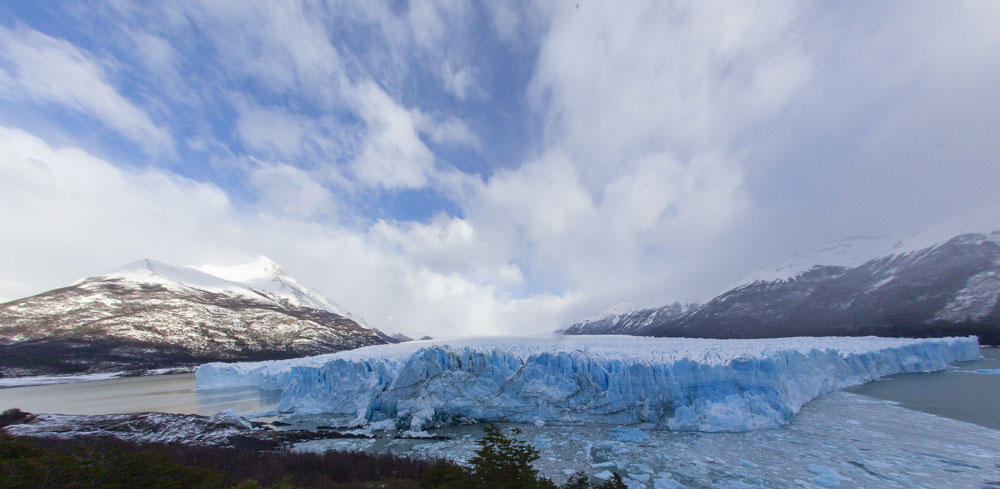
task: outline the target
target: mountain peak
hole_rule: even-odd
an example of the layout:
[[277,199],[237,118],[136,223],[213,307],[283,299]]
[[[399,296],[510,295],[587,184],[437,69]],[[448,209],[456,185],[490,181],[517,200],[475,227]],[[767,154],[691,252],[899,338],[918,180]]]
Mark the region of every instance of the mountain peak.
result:
[[127,264],[126,264],[110,273],[122,273],[132,271],[139,271],[144,270],[156,273],[157,269],[169,268],[169,266],[162,262],[148,258],[144,258]]
[[328,311],[352,319],[360,324],[364,324],[363,320],[349,312],[346,308],[301,284],[284,270],[281,266],[266,256],[260,255],[254,260],[243,264],[228,266],[203,265],[197,268],[201,271],[242,285],[255,291],[280,300],[287,300],[293,305],[310,307]]
[[278,264],[266,256],[261,255],[254,260],[246,263],[228,266],[205,265],[198,267],[199,270],[231,281],[244,283],[251,282],[267,281],[279,278],[290,278],[283,268]]
[[247,278],[265,275],[273,278],[242,283],[219,277],[192,267],[176,266],[150,259],[141,259],[106,274],[94,276],[70,287],[60,288],[0,306],[0,346],[20,345],[13,356],[0,352],[0,377],[13,372],[64,373],[68,365],[86,365],[94,371],[136,370],[184,365],[193,362],[287,357],[317,354],[385,342],[380,336],[337,312],[319,296],[298,285],[271,261],[264,258],[244,267],[233,267]]
[[190,287],[216,292],[233,292],[250,296],[256,295],[232,281],[192,267],[170,265],[156,260],[146,258],[128,264],[114,271],[93,277],[91,279],[118,279],[130,282],[163,285],[171,287],[183,286]]
[[652,303],[648,301],[643,302],[624,302],[618,303],[611,307],[603,311],[593,315],[580,322],[586,323],[591,322],[595,322],[610,318],[621,316],[646,308],[652,307]]
[[902,227],[892,232],[874,236],[855,236],[824,244],[816,248],[801,252],[776,264],[758,270],[745,277],[729,289],[745,286],[757,282],[772,282],[792,279],[818,266],[833,266],[853,268],[873,259],[890,256],[900,256],[937,247],[959,236],[974,236],[1000,243],[1000,207],[995,207],[940,221],[930,227],[912,228]]
[[260,256],[256,259],[247,263],[229,266],[204,265],[199,267],[176,266],[150,259],[142,259],[124,266],[113,272],[92,278],[101,279],[120,279],[129,282],[163,285],[169,287],[191,287],[204,290],[259,300],[270,300],[288,303],[295,306],[306,307],[323,310],[346,317],[360,323],[360,319],[350,314],[345,308],[300,284],[275,262],[264,256]]

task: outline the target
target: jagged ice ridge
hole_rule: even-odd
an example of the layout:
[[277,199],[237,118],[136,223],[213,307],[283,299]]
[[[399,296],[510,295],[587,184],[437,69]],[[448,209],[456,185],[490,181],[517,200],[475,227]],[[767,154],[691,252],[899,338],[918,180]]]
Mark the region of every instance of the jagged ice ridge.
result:
[[721,340],[678,338],[646,338],[604,335],[539,338],[487,338],[439,340],[367,347],[326,355],[285,361],[205,364],[197,370],[198,387],[256,386],[283,390],[279,411],[302,413],[338,413],[356,415],[356,423],[381,428],[406,428],[417,431],[431,426],[501,420],[516,422],[599,423],[701,431],[740,431],[777,427],[789,422],[805,403],[835,389],[868,382],[890,374],[944,370],[950,363],[980,358],[977,338],[910,339],[869,337],[823,337],[746,340]]

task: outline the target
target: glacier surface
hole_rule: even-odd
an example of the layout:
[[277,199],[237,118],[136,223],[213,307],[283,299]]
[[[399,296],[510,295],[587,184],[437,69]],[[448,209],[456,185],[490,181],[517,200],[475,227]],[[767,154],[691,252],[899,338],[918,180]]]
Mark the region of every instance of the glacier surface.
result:
[[775,428],[788,423],[806,402],[838,388],[864,383],[890,374],[944,370],[950,363],[981,358],[976,337],[928,339],[822,337],[739,340],[599,336],[446,339],[367,347],[315,357],[281,361],[205,364],[197,370],[198,387],[254,386],[282,390],[279,411],[301,413],[337,413],[355,416],[355,423],[419,431],[429,427],[487,421],[533,422],[537,420],[565,424],[596,423],[710,432]]

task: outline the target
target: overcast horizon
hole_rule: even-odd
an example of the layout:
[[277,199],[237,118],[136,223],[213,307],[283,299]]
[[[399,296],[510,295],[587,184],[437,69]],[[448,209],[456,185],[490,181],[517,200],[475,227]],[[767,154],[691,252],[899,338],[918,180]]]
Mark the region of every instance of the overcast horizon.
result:
[[1000,205],[1000,2],[536,2],[135,2],[123,0],[101,3],[16,1],[0,3],[0,207],[0,301],[31,295],[147,257],[175,265],[234,265],[267,255],[298,280],[363,317],[391,316],[407,328],[439,336],[549,332],[621,302],[703,302],[762,267],[835,239],[921,226]]

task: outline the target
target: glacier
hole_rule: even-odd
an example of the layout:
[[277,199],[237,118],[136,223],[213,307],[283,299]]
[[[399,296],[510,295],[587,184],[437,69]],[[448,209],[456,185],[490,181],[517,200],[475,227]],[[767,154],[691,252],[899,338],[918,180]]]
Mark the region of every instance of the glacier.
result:
[[281,361],[204,364],[196,372],[198,388],[250,386],[282,390],[278,411],[289,413],[338,413],[354,417],[353,424],[418,431],[437,426],[493,421],[569,424],[595,423],[687,431],[732,432],[778,427],[788,423],[806,402],[828,392],[893,374],[944,370],[951,363],[981,358],[976,336],[924,339],[865,337],[812,337],[742,340],[601,336],[442,339],[390,345],[379,345],[313,357]]

